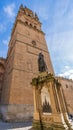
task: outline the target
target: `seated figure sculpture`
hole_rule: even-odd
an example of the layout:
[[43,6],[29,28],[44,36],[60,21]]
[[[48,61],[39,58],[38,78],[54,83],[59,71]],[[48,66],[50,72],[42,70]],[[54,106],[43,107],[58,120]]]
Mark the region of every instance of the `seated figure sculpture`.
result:
[[41,53],[39,53],[38,60],[38,68],[40,72],[44,72],[47,71],[47,66],[44,60],[44,55]]

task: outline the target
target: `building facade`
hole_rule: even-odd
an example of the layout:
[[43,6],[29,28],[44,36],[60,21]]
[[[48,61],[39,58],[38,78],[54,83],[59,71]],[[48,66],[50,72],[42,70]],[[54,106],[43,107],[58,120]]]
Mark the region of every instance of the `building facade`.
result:
[[[49,72],[54,75],[54,71],[52,65],[49,52],[47,46],[45,39],[45,35],[43,31],[41,29],[41,25],[42,25],[36,13],[35,14],[29,9],[25,7],[21,6],[20,7],[15,22],[12,32],[11,37],[9,44],[8,52],[7,57],[6,59],[0,59],[0,101],[0,112],[2,116],[3,119],[8,121],[13,120],[17,121],[20,120],[31,120],[33,116],[33,95],[31,83],[32,78],[33,78],[37,76],[39,72],[38,69],[38,57],[39,53],[42,53],[44,56],[45,61]],[[66,92],[66,89],[65,90]]]
[[65,100],[66,105],[67,107],[67,111],[68,113],[73,115],[73,81],[62,77],[57,77],[62,86],[63,93]]
[[0,101],[1,103],[1,98],[2,90],[3,82],[3,78],[5,70],[5,59],[4,58],[0,58]]

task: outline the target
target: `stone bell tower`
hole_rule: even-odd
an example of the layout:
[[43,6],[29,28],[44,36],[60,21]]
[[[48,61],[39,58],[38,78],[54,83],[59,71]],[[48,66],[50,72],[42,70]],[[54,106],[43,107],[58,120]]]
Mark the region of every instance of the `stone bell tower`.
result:
[[53,68],[52,65],[46,43],[45,39],[45,35],[43,31],[41,29],[41,24],[38,17],[36,13],[34,14],[31,10],[26,7],[20,6],[15,22],[12,32],[11,37],[9,44],[8,55],[7,54],[6,65],[6,69],[4,77],[4,81],[2,93],[1,106],[1,111],[2,115],[5,120],[27,120],[32,118],[33,116],[33,95],[32,88],[30,84],[32,79],[33,78],[38,75],[39,71],[38,70],[38,57],[39,53],[42,53],[44,56],[45,61],[49,72],[53,74],[54,74]]

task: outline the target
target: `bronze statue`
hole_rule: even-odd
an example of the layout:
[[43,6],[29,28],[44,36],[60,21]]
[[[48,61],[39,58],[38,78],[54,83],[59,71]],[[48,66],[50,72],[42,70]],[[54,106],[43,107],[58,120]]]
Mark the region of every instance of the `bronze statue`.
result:
[[45,62],[44,59],[44,55],[41,53],[39,53],[38,62],[38,68],[40,72],[42,72],[47,71],[47,67]]

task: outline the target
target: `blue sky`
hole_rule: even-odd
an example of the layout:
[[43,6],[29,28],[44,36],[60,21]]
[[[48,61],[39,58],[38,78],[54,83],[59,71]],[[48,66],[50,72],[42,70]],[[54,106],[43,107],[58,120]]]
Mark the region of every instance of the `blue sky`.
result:
[[1,0],[0,3],[0,57],[6,57],[8,47],[8,43],[10,38],[10,36],[14,21],[18,11],[20,5],[22,4],[25,6],[26,6],[38,14],[39,18],[42,23],[42,29],[45,33],[46,34],[45,39],[46,37],[47,44],[50,54],[53,65],[56,75],[58,75],[63,76],[68,78],[73,79],[73,0],[21,0]]

